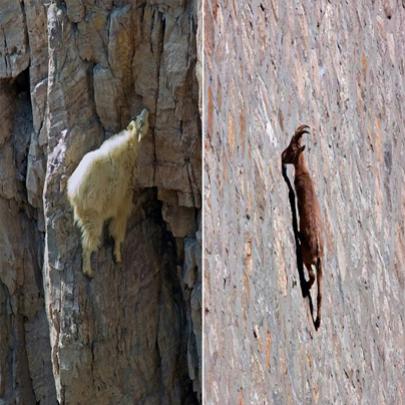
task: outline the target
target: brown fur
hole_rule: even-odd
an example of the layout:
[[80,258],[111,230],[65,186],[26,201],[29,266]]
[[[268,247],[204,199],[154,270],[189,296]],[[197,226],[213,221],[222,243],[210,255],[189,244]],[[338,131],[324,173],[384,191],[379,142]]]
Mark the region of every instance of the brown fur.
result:
[[315,322],[316,329],[320,327],[321,319],[322,287],[322,263],[323,251],[322,228],[320,208],[315,192],[314,184],[309,173],[303,154],[305,147],[301,145],[301,139],[303,134],[308,132],[309,126],[302,125],[297,128],[289,146],[282,152],[282,165],[290,164],[294,165],[295,171],[295,177],[294,182],[298,203],[300,236],[302,260],[309,273],[309,280],[307,284],[308,291],[311,288],[315,280],[315,274],[312,265],[316,266],[317,274],[316,278],[318,287],[317,306],[317,318]]

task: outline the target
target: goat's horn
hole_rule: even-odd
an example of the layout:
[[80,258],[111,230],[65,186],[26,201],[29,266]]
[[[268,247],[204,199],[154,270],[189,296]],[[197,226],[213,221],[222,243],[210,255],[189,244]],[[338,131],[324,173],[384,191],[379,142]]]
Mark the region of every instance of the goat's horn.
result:
[[309,135],[309,126],[304,124],[304,125],[299,126],[296,130],[294,136],[295,139],[300,139],[301,137],[304,133],[308,133]]

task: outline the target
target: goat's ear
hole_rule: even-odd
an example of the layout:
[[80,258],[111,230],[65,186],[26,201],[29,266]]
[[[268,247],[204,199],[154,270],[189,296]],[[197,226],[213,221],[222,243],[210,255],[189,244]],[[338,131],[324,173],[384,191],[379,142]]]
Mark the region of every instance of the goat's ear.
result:
[[299,148],[299,153],[302,153],[305,149],[306,146],[305,145]]

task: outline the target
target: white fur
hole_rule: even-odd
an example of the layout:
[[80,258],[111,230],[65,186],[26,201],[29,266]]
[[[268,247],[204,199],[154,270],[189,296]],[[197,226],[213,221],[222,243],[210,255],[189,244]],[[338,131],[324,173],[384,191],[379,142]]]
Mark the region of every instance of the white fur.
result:
[[82,231],[83,269],[84,274],[92,277],[93,273],[91,266],[91,253],[99,248],[104,221],[111,218],[109,229],[111,235],[114,239],[114,255],[117,263],[121,262],[121,244],[125,237],[127,221],[132,208],[133,180],[133,174],[137,159],[140,141],[146,134],[148,130],[148,111],[144,109],[135,121],[131,121],[127,128],[104,142],[99,148],[86,154],[68,180],[67,193],[69,201],[74,211],[74,219]]

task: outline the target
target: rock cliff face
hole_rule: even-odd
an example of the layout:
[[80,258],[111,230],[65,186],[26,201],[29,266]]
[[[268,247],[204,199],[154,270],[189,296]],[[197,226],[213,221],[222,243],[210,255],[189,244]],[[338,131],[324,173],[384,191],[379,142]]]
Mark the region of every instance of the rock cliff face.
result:
[[[205,24],[205,70],[206,128],[204,169],[205,183],[205,309],[205,403],[272,404],[373,404],[405,404],[405,147],[404,116],[405,50],[405,3],[391,1],[328,2],[222,1],[207,0]],[[316,186],[325,225],[325,238],[323,322],[319,331],[315,332],[307,300],[302,297],[298,274],[288,189],[281,174],[281,154],[296,127],[304,122],[312,127],[312,134],[305,137],[305,155]],[[292,182],[295,170],[289,169],[288,173]],[[316,287],[311,296],[316,303]]]
[[[0,382],[0,403],[39,404],[157,404],[198,403],[200,397],[201,313],[201,145],[196,68],[197,3],[193,1],[111,1],[69,0],[44,3],[33,0],[3,2],[0,11]],[[124,127],[145,106],[151,114],[149,138],[142,147],[138,170],[136,198],[141,200],[141,208],[131,215],[123,248],[123,266],[113,264],[112,241],[105,237],[102,246],[93,256],[94,279],[90,281],[81,272],[80,232],[73,224],[72,211],[66,199],[66,181],[84,154]]]

